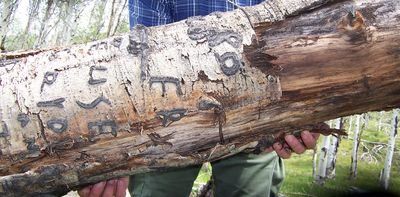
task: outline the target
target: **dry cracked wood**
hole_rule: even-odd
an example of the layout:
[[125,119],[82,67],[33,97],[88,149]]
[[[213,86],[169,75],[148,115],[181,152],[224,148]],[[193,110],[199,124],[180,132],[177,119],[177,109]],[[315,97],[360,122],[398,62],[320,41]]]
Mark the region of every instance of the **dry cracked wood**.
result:
[[34,51],[2,54],[0,61],[0,196],[29,196],[64,190],[114,177],[170,167],[180,167],[223,158],[241,151],[265,145],[281,131],[294,132],[298,130],[318,128],[323,121],[337,117],[374,110],[390,109],[400,106],[400,2],[396,0],[357,0],[353,1],[305,0],[270,0],[265,3],[252,7],[241,8],[228,13],[215,13],[205,17],[196,17],[169,25],[151,28],[138,26],[129,34],[87,44],[61,49],[46,49]]

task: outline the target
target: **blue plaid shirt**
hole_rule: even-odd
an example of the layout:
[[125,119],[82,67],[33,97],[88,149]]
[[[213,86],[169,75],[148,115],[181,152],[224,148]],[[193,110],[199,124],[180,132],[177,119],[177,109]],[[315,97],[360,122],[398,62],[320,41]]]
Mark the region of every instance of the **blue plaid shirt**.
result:
[[185,19],[192,16],[203,15],[201,16],[207,15],[212,12],[219,11],[223,12],[230,11],[234,9],[238,6],[249,6],[258,4],[265,0],[129,0],[129,6],[130,26],[132,27],[138,24],[142,24],[146,26],[155,26],[162,25],[174,22]]

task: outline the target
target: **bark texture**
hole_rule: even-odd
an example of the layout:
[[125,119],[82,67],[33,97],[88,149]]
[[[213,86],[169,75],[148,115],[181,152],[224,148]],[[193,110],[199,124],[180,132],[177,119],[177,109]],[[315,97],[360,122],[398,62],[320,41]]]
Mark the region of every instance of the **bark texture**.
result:
[[257,6],[241,8],[229,13],[216,13],[203,17],[195,17],[169,25],[151,28],[137,26],[130,34],[64,49],[48,49],[26,52],[2,54],[0,62],[0,125],[0,196],[40,195],[44,193],[67,190],[77,186],[92,183],[109,178],[171,167],[180,167],[223,158],[245,150],[255,151],[269,145],[284,132],[296,132],[304,129],[333,132],[320,122],[338,117],[374,110],[386,110],[400,106],[400,3],[396,0],[339,1],[321,0],[271,0]]

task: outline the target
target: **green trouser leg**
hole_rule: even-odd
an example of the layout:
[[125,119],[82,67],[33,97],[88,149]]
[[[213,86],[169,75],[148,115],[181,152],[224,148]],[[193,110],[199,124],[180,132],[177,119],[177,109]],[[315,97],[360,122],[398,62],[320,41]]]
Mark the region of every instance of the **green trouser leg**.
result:
[[[275,197],[283,180],[284,172],[282,160],[274,153],[257,155],[243,153],[212,163],[214,183],[214,197],[252,197],[254,196]],[[188,197],[192,188],[193,182],[196,178],[201,166],[194,166],[180,169],[174,169],[163,172],[153,172],[135,175],[131,177],[129,189],[133,197]]]
[[214,197],[276,197],[284,177],[283,161],[274,153],[260,155],[248,154],[239,154],[233,157],[232,157],[212,163],[212,170],[214,181]]
[[185,168],[169,169],[167,171],[151,172],[138,174],[130,177],[129,188],[128,188],[130,192],[132,197],[188,197],[191,191],[194,182],[201,168],[201,164],[196,166],[190,166]]

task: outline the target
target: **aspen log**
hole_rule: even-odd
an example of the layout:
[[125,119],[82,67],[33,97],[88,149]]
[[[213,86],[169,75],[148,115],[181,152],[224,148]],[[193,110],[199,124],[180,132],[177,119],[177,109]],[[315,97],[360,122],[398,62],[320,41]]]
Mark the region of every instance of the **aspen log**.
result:
[[61,191],[115,177],[172,167],[181,167],[219,159],[247,150],[256,150],[268,145],[282,132],[293,132],[304,129],[315,130],[321,129],[319,123],[333,118],[375,110],[387,110],[400,106],[400,2],[396,0],[269,0],[257,6],[240,8],[232,12],[216,13],[202,17],[195,17],[172,24],[149,28],[139,25],[128,34],[86,44],[57,49],[46,49],[2,54],[0,59],[0,196],[31,196]]

